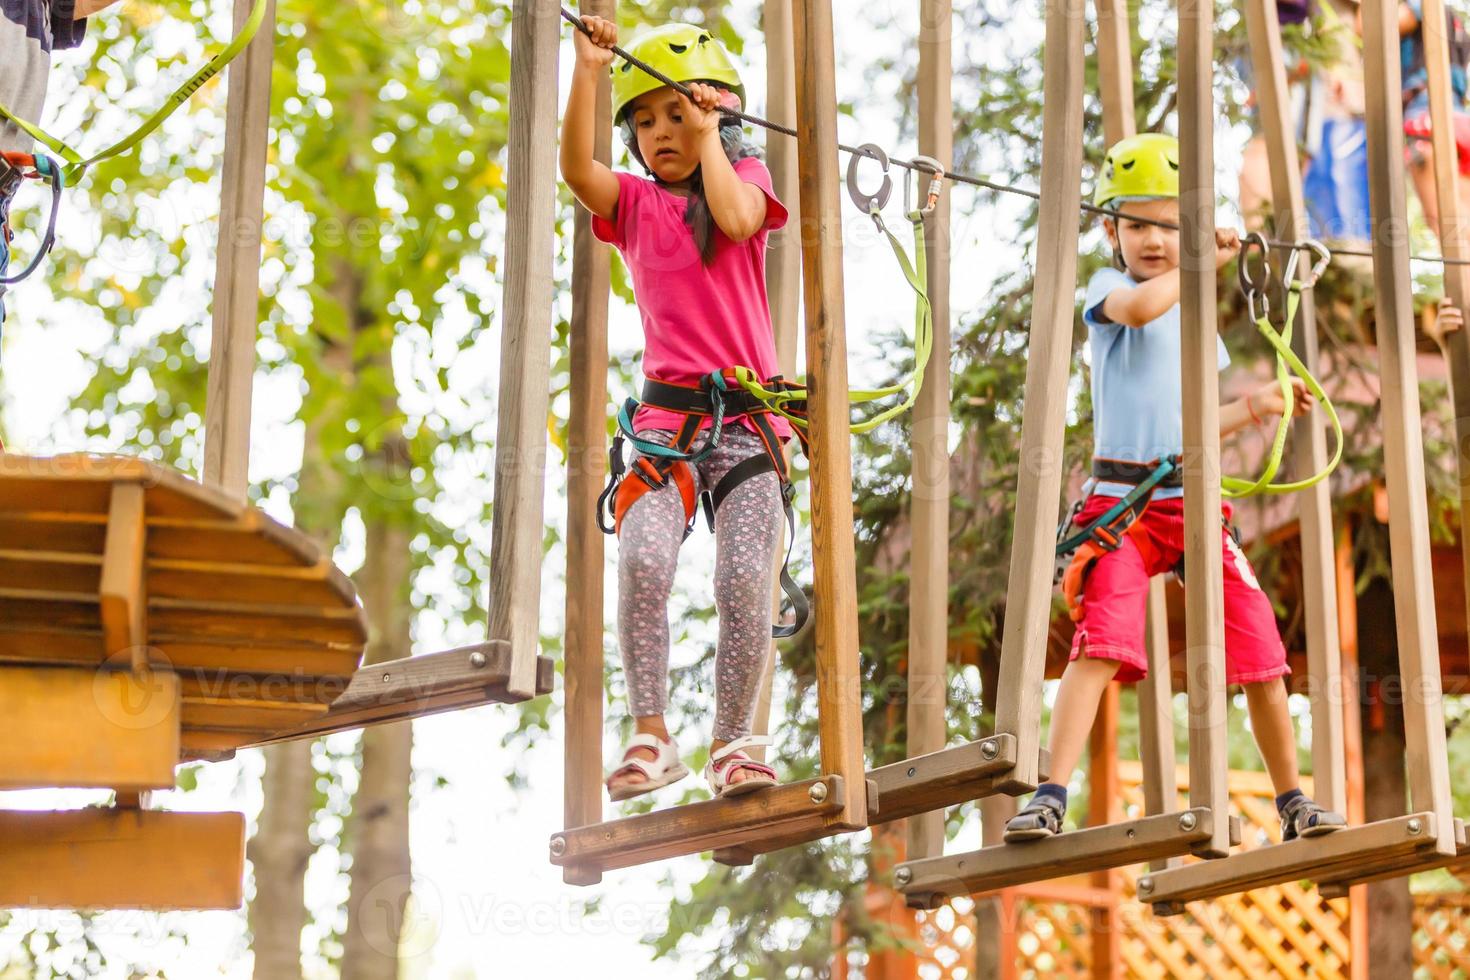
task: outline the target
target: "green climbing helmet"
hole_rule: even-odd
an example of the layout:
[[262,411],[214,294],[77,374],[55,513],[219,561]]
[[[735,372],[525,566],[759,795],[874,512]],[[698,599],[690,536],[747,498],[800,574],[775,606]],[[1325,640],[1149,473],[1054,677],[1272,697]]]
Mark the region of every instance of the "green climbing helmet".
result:
[[[723,45],[707,29],[684,23],[672,23],[646,31],[632,40],[626,48],[629,54],[676,81],[687,83],[697,81],[717,84],[734,92],[745,104],[745,90],[739,75]],[[613,67],[613,119],[615,124],[621,124],[630,104],[640,96],[663,87],[663,83],[626,60]]]
[[1115,144],[1106,155],[1094,197],[1094,205],[1101,207],[1119,199],[1144,199],[1177,198],[1179,194],[1179,144],[1176,138],[1165,134],[1145,133],[1126,138]]

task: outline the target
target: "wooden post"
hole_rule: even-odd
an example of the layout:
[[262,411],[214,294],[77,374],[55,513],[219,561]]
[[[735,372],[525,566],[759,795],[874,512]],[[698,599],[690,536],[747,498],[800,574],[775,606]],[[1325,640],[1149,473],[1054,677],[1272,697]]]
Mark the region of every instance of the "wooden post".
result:
[[[1038,781],[1041,693],[1051,609],[1055,527],[1058,519],[1063,467],[1062,459],[1077,272],[1077,234],[1080,212],[1083,117],[1082,109],[1085,19],[1080,8],[1067,0],[1047,0],[1044,66],[1043,152],[1033,313],[1027,374],[1014,537],[1009,572],[1009,597],[1003,631],[996,730],[1016,735],[1018,750],[1013,782],[1034,786]],[[1065,785],[1071,774],[1052,772],[1050,778]]]
[[[1421,25],[1428,78],[1433,154],[1441,249],[1446,259],[1462,261],[1470,257],[1466,221],[1459,190],[1458,161],[1447,41],[1443,28],[1446,22],[1444,0],[1426,0],[1422,7]],[[1450,393],[1455,411],[1456,460],[1461,506],[1462,581],[1470,582],[1470,534],[1465,533],[1465,515],[1470,513],[1470,384],[1470,338],[1463,329],[1445,336],[1442,344],[1448,367]],[[1470,304],[1470,266],[1450,263],[1443,266],[1445,295],[1462,311]]]
[[[570,400],[568,446],[566,636],[564,673],[566,726],[564,753],[565,827],[573,827],[602,822],[602,751],[605,606],[604,539],[597,522],[598,499],[605,479],[608,357],[608,306],[610,291],[610,252],[594,238],[587,209],[575,205],[570,334]],[[599,87],[595,157],[605,164],[611,164],[611,88],[609,75]],[[616,0],[581,0],[580,12],[615,20]],[[602,874],[567,866],[562,873],[568,884],[596,884]]]
[[[944,748],[947,740],[946,708],[949,568],[949,451],[950,392],[949,237],[951,198],[946,192],[926,220],[927,288],[933,315],[935,357],[931,360],[914,409],[911,443],[912,479],[907,728],[907,755],[911,758]],[[921,0],[919,46],[919,152],[949,167],[953,156],[952,37],[953,0]],[[912,859],[941,855],[944,845],[944,811],[938,810],[908,819],[908,856]]]
[[[1343,754],[1343,714],[1338,700],[1340,659],[1330,484],[1325,480],[1294,496],[1300,507],[1299,518],[1312,723],[1313,797],[1325,807],[1343,814],[1347,806]],[[1296,135],[1291,116],[1276,0],[1246,0],[1245,9],[1257,98],[1268,154],[1275,211],[1275,237],[1291,242],[1308,234]],[[1320,472],[1327,460],[1323,419],[1319,408],[1294,423],[1292,439],[1299,474]],[[1303,291],[1293,346],[1305,364],[1316,370],[1319,360],[1313,292]],[[1311,255],[1300,255],[1303,277]],[[1278,252],[1277,260],[1284,263],[1288,255]]]
[[1135,133],[1133,69],[1131,50],[1131,28],[1127,0],[1094,0],[1098,26],[1098,67],[1100,92],[1103,105],[1105,139],[1109,146]]
[[535,668],[540,636],[539,618],[549,375],[556,184],[556,140],[547,136],[557,117],[557,69],[560,22],[557,6],[518,0],[513,7],[505,269],[490,582],[492,586],[488,640],[509,642],[514,653],[509,695],[523,699],[535,696]]
[[803,261],[810,419],[815,634],[822,772],[842,776],[843,805],[831,823],[865,827],[867,816],[862,735],[854,539],[842,259],[842,229],[839,199],[835,79],[831,0],[793,0],[795,48],[799,65],[797,84]]
[[1209,0],[1181,0],[1178,11],[1180,158],[1182,390],[1188,394],[1183,401],[1186,579],[1189,583],[1186,620],[1190,730],[1190,806],[1208,808],[1214,816],[1211,839],[1199,851],[1223,856],[1230,851],[1227,780],[1219,425],[1219,389],[1217,359],[1214,188],[1213,6]]
[[[768,300],[775,336],[778,368],[788,378],[796,375],[801,258],[800,193],[795,142],[784,135],[768,132],[766,157],[776,195],[788,208],[788,225],[768,238],[766,283]],[[782,122],[796,118],[795,71],[790,0],[764,0],[763,23],[767,62],[767,118]],[[779,656],[776,642],[771,643],[761,684],[752,730],[757,735],[769,733],[775,667]],[[778,581],[773,587],[773,615],[780,615],[783,594]],[[778,568],[787,550],[783,532],[776,558]],[[762,746],[751,749],[751,756],[764,761],[766,753]],[[793,444],[786,445],[788,466],[793,454]]]
[[[204,481],[243,501],[247,492],[252,393],[258,315],[266,157],[269,137],[270,86],[274,43],[275,1],[271,0],[258,32],[245,51],[228,69],[225,153],[222,178],[210,365],[207,387]],[[234,0],[234,27],[241,30],[253,6],[251,0]]]
[[[1341,652],[1341,707],[1343,714],[1346,808],[1344,812],[1350,824],[1359,825],[1365,820],[1364,775],[1359,680],[1358,624],[1355,568],[1353,560],[1353,536],[1351,519],[1343,522],[1338,533],[1335,557],[1336,604]],[[1369,957],[1367,885],[1353,885],[1349,891],[1349,966],[1351,980],[1367,980]]]
[[[1164,578],[1157,576],[1150,581],[1146,626],[1149,673],[1138,686],[1138,704],[1140,731],[1140,752],[1146,815],[1153,816],[1177,810],[1179,793],[1173,705],[1172,677]],[[1178,863],[1173,859],[1166,859],[1150,864],[1150,870],[1160,870]]]
[[1384,461],[1390,510],[1390,531],[1397,641],[1404,694],[1408,778],[1413,810],[1435,812],[1438,854],[1454,855],[1455,846],[1434,605],[1417,372],[1404,179],[1397,0],[1365,0],[1363,7],[1365,80],[1378,344],[1381,376]]
[[[1121,790],[1117,752],[1120,706],[1119,685],[1110,684],[1103,698],[1090,737],[1089,802],[1088,826],[1100,826],[1122,819]],[[1092,946],[1091,976],[1097,980],[1111,980],[1122,975],[1122,921],[1119,901],[1121,872],[1117,869],[1105,869],[1092,872],[1090,884],[1110,895],[1107,904],[1092,907],[1090,919]]]

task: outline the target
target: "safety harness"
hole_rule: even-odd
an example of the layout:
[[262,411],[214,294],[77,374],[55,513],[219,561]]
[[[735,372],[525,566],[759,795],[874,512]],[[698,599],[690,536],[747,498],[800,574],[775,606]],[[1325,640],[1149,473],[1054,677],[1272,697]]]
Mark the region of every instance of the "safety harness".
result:
[[1069,533],[1085,502],[1080,500],[1075,503],[1057,529],[1055,581],[1060,581],[1072,620],[1081,621],[1083,614],[1083,586],[1094,564],[1106,554],[1116,551],[1130,536],[1148,566],[1156,556],[1156,550],[1139,521],[1157,489],[1182,487],[1182,472],[1179,455],[1170,456],[1147,463],[1098,458],[1093,460],[1092,473],[1094,478],[1103,482],[1131,484],[1132,489],[1107,510],[1082,528]]
[[3,320],[3,299],[8,288],[22,281],[34,273],[54,245],[56,228],[62,192],[66,183],[65,173],[56,161],[47,156],[10,152],[0,152],[0,237],[0,252],[8,260],[10,243],[13,237],[9,221],[10,202],[23,182],[28,179],[40,180],[51,185],[52,197],[49,218],[39,246],[29,265],[14,275],[6,275],[7,261],[0,261],[0,320]]
[[[780,584],[793,612],[792,623],[772,625],[773,638],[791,637],[805,625],[810,613],[809,601],[788,571],[796,527],[795,492],[781,440],[771,423],[772,410],[747,392],[735,386],[723,371],[703,377],[696,387],[648,379],[640,399],[628,398],[618,413],[618,427],[609,454],[609,482],[598,500],[599,525],[606,534],[619,534],[628,509],[645,494],[673,483],[679,489],[684,507],[686,538],[694,530],[701,501],[709,528],[713,532],[716,513],[725,499],[745,481],[769,472],[777,474],[787,525],[787,550],[780,573]],[[719,446],[725,426],[740,418],[751,421],[766,450],[737,464],[713,487],[698,493],[693,466],[709,458]],[[640,437],[634,432],[634,419],[641,406],[683,415],[684,419],[669,446]],[[805,419],[805,388],[776,376],[762,383],[771,390],[781,392],[790,414]],[[637,451],[630,468],[624,455],[627,444]],[[796,430],[805,451],[805,429]],[[699,438],[706,419],[709,423],[703,439]]]
[[66,162],[64,166],[48,156],[5,152],[0,157],[0,220],[0,233],[6,235],[5,246],[9,243],[8,203],[23,178],[37,178],[49,182],[52,188],[52,207],[42,244],[26,269],[14,276],[0,279],[0,299],[7,288],[34,273],[54,244],[58,210],[63,189],[78,182],[87,168],[132,150],[245,49],[258,32],[268,9],[268,0],[256,0],[237,36],[171,94],[162,106],[126,137],[90,157],[85,157],[64,141],[47,133],[37,125],[18,116],[4,104],[0,104],[0,121],[11,123]]

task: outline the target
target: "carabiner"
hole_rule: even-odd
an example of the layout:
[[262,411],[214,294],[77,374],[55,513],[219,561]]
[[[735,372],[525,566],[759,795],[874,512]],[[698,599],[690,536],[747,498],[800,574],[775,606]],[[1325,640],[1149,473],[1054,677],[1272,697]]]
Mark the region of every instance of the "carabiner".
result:
[[[1267,293],[1272,276],[1269,254],[1269,245],[1264,235],[1254,231],[1244,238],[1238,261],[1238,276],[1240,287],[1245,298],[1249,314],[1253,320],[1269,317],[1269,299]],[[1251,273],[1251,255],[1253,250],[1259,250],[1261,274],[1259,280]]]
[[1308,277],[1302,282],[1300,288],[1304,290],[1310,290],[1318,283],[1328,267],[1332,259],[1332,253],[1326,245],[1319,241],[1308,238],[1296,243],[1296,251],[1306,250],[1312,252],[1316,258]]
[[[855,205],[866,214],[876,217],[887,204],[891,195],[893,187],[888,156],[881,146],[869,143],[861,146],[850,157],[846,176],[848,192]],[[870,195],[863,192],[859,185],[858,170],[861,159],[870,158],[877,161],[882,171],[882,182],[878,190]]]
[[[910,162],[916,172],[931,174],[925,205],[916,213],[921,217],[931,214],[936,208],[943,186],[945,171],[942,165],[933,157],[920,155],[913,158]],[[911,217],[914,213],[910,206],[909,183],[905,181],[905,210]]]

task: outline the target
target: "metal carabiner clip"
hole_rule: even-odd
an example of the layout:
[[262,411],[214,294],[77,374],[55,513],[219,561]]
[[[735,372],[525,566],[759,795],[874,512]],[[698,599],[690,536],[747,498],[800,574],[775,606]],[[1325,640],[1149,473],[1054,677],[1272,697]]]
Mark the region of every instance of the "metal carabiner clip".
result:
[[[890,174],[890,160],[881,146],[869,143],[861,146],[850,156],[846,178],[848,192],[855,205],[866,214],[881,222],[880,211],[887,205],[893,189],[893,183]],[[858,179],[860,162],[867,157],[877,161],[882,171],[882,183],[876,192],[870,195],[861,190]]]
[[1326,245],[1319,241],[1309,238],[1296,243],[1296,249],[1298,253],[1303,250],[1312,252],[1315,257],[1315,261],[1311,270],[1306,279],[1302,283],[1300,288],[1304,290],[1310,290],[1318,283],[1328,267],[1332,259],[1332,253]]
[[[1253,320],[1269,317],[1269,300],[1267,292],[1272,276],[1269,254],[1269,245],[1264,235],[1254,231],[1244,238],[1238,261],[1238,276],[1240,287],[1245,298],[1249,314]],[[1251,269],[1251,257],[1253,250],[1258,250],[1260,255],[1260,279],[1256,278]]]
[[[913,158],[909,163],[918,174],[929,173],[930,179],[925,204],[916,214],[921,217],[931,214],[937,206],[945,177],[945,170],[938,160],[932,157],[920,155]],[[911,216],[915,213],[910,206],[909,183],[905,181],[905,212]]]

